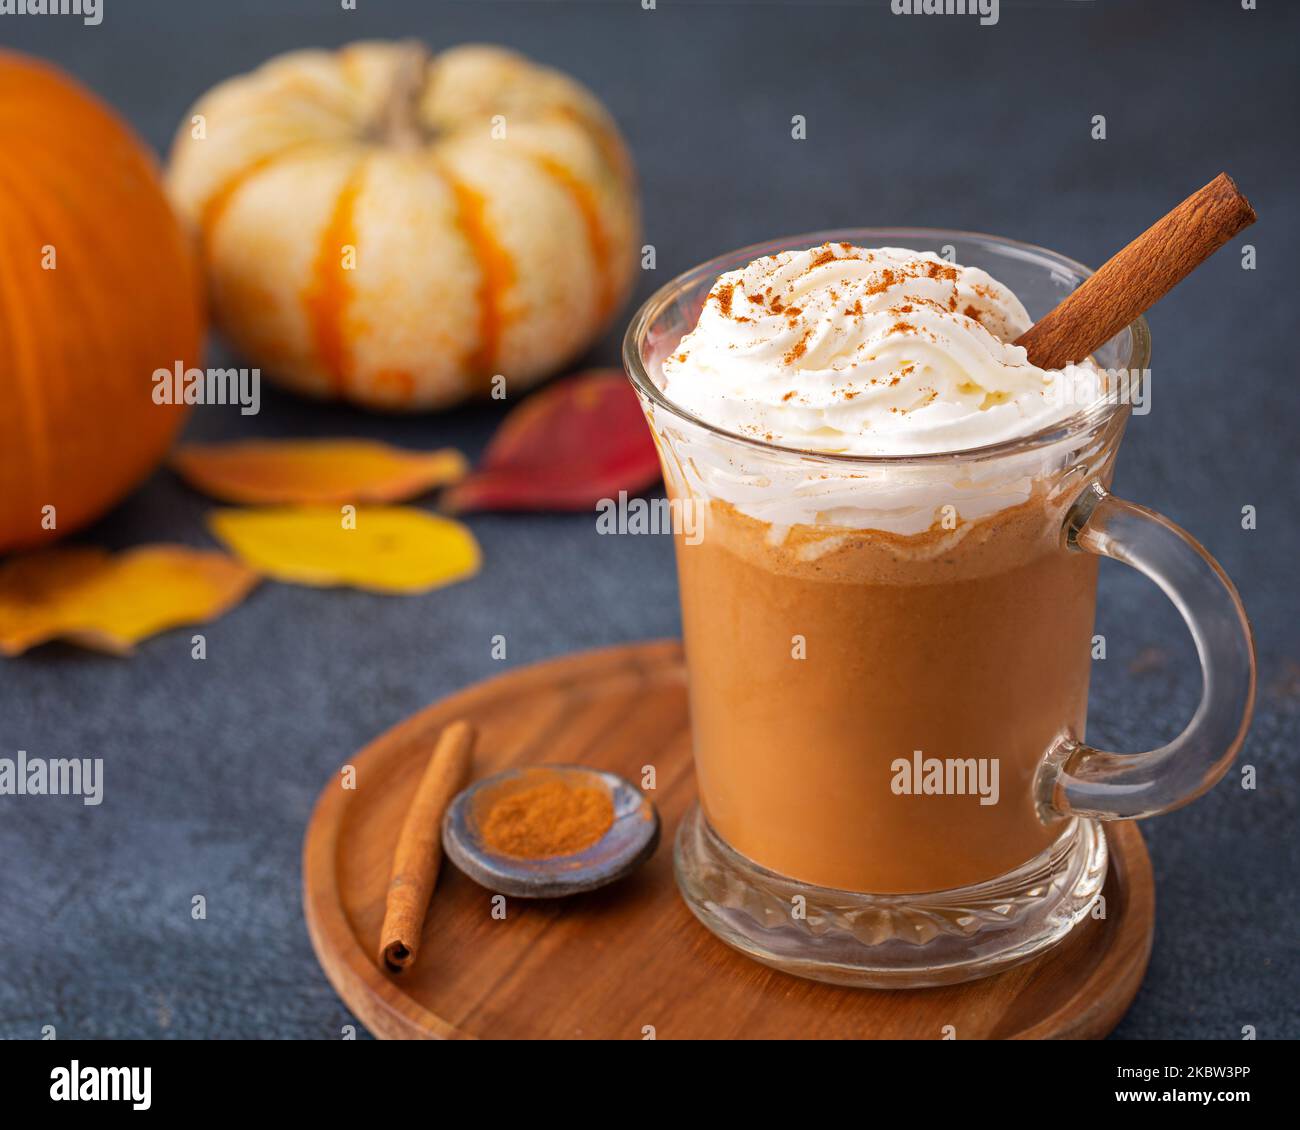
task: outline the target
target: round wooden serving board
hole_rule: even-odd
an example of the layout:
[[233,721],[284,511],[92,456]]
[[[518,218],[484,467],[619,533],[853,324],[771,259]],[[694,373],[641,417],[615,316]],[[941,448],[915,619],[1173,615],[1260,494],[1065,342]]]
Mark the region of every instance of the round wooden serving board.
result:
[[[354,758],[355,789],[330,781],[319,798],[304,844],[304,907],[313,945],[328,978],[357,1017],[377,1036],[392,1038],[824,1038],[1097,1038],[1115,1026],[1137,991],[1149,957],[1154,909],[1151,869],[1141,836],[1132,824],[1110,825],[1111,866],[1105,889],[1108,917],[1085,922],[1066,942],[1032,962],[979,982],[943,988],[888,992],[830,986],[776,972],[731,950],[696,921],[677,895],[671,850],[678,822],[695,797],[681,645],[666,640],[585,653],[515,670],[432,705],[375,740]],[[559,902],[506,899],[506,918],[493,917],[492,896],[444,861],[415,966],[400,976],[387,975],[374,963],[391,861],[403,817],[439,730],[455,718],[469,718],[480,730],[475,778],[516,765],[561,762],[590,764],[639,782],[645,765],[656,767],[655,799],[665,825],[661,845],[643,869],[611,887]]]

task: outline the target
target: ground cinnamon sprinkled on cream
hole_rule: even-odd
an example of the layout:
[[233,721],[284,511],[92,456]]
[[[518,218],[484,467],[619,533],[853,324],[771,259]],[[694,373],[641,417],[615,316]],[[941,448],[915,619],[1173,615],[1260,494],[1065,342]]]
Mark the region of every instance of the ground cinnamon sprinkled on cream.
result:
[[807,329],[799,340],[785,356],[786,363],[790,364],[802,357],[806,351],[807,344],[808,340],[812,333],[811,329]]
[[895,272],[889,268],[884,268],[880,273],[878,279],[867,284],[864,288],[864,293],[869,296],[885,292],[897,282]]
[[[1029,319],[1012,294],[978,270],[958,267],[929,253],[890,248],[874,252],[839,242],[763,257],[717,281],[693,337],[678,350],[700,343],[683,366],[676,354],[662,368],[668,398],[748,435],[775,434],[781,441],[802,440],[811,449],[870,453],[903,449],[915,432],[928,447],[1015,432],[1027,418],[1049,415],[1035,370],[1006,343]],[[969,372],[980,376],[980,387],[1003,396],[981,403],[957,387]],[[1009,402],[1023,410],[1018,414],[1001,407]],[[1070,374],[1071,384],[1090,387]],[[999,411],[976,413],[976,406]]]

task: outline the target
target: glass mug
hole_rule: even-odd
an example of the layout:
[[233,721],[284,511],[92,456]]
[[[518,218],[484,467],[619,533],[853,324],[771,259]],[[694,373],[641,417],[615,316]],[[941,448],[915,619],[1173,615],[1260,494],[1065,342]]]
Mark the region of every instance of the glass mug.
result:
[[[869,457],[817,454],[730,433],[673,406],[659,389],[660,363],[692,328],[716,277],[764,255],[831,242],[930,250],[991,273],[1038,319],[1088,276],[1087,268],[1044,249],[979,234],[930,230],[877,229],[824,232],[746,248],[696,267],[659,290],[635,315],[625,339],[624,360],[657,444],[673,508],[699,804],[682,822],[674,848],[677,882],[691,910],[713,933],[758,960],[803,976],[845,984],[912,988],[970,980],[1023,961],[1061,940],[1093,908],[1108,870],[1103,821],[1150,816],[1188,803],[1222,777],[1244,739],[1253,704],[1255,671],[1250,628],[1235,588],[1204,549],[1168,520],[1108,493],[1116,453],[1135,399],[1117,373],[1141,374],[1149,360],[1148,325],[1140,318],[1093,354],[1112,382],[1109,396],[1032,435],[965,451],[911,456]],[[1194,637],[1204,676],[1203,701],[1185,732],[1161,749],[1135,754],[1110,753],[1084,745],[1098,556],[1122,560],[1154,580],[1177,605]]]

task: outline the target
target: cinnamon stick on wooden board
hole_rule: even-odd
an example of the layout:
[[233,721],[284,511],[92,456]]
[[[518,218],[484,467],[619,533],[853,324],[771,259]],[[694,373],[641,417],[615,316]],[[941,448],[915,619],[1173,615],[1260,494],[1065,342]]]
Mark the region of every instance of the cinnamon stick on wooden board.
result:
[[1043,369],[1057,369],[1086,357],[1142,314],[1223,244],[1257,219],[1252,207],[1227,174],[1223,173],[1192,195],[1111,258],[1069,296],[1015,341],[1028,351],[1029,361]]
[[423,925],[440,868],[442,818],[454,796],[465,786],[469,776],[476,733],[469,723],[456,720],[442,731],[403,822],[394,857],[379,948],[378,960],[381,967],[398,974],[413,964],[417,957]]

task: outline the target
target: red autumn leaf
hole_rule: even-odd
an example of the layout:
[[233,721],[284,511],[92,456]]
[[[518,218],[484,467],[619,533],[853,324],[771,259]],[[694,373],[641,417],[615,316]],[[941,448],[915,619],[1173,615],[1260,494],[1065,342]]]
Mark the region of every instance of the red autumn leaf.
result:
[[453,512],[476,510],[581,510],[593,507],[602,499],[644,491],[661,478],[656,449],[635,393],[626,377],[618,370],[592,370],[563,379],[528,397],[520,406],[510,412],[490,442],[477,469],[443,494],[443,506]]

